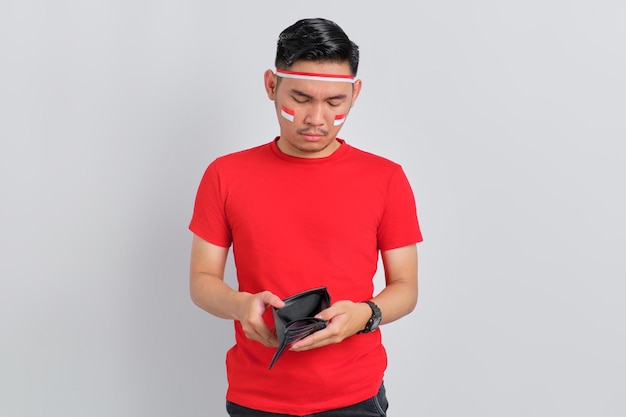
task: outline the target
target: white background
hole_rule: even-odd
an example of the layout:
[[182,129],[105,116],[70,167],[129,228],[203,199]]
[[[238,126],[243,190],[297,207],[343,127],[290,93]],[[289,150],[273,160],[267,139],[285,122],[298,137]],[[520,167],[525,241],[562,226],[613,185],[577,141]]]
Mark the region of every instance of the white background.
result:
[[193,305],[188,296],[189,223],[196,187],[207,164],[221,154],[268,142],[278,131],[273,107],[262,87],[263,70],[272,68],[278,32],[302,17],[326,17],[338,22],[361,48],[362,93],[341,134],[350,144],[401,162],[414,188],[425,241],[420,246],[420,299],[415,313],[382,329],[391,360],[386,377],[391,416],[626,416],[625,238],[626,140],[626,3],[618,1],[513,1],[361,2],[58,1],[16,0],[0,3],[0,416],[224,416],[224,354],[232,342],[232,323],[209,316]]

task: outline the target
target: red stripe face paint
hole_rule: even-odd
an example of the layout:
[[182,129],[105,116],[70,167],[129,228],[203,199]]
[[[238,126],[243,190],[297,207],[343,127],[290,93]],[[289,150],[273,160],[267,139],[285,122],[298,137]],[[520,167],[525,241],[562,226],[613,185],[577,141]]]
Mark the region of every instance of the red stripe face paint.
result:
[[335,116],[333,124],[334,126],[338,126],[344,123],[344,122],[346,118],[347,114],[339,114]]
[[[281,115],[286,119],[291,122],[293,122],[294,121],[295,111],[286,107],[283,105],[281,105]],[[335,115],[333,123],[334,126],[338,126],[343,124],[346,118],[347,114],[337,114],[339,115]]]
[[286,119],[291,122],[295,121],[294,120],[294,114],[295,114],[294,110],[286,108],[286,107],[281,105],[281,115]]

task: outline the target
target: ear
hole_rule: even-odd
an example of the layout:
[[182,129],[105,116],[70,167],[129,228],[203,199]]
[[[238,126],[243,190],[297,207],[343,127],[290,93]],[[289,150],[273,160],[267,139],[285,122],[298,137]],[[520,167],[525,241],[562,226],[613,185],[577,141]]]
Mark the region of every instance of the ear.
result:
[[277,75],[271,70],[269,69],[264,72],[264,85],[269,99],[274,101],[275,97],[275,93],[277,85]]
[[351,107],[353,107],[360,93],[362,86],[362,81],[359,79],[354,82],[353,86],[352,99]]

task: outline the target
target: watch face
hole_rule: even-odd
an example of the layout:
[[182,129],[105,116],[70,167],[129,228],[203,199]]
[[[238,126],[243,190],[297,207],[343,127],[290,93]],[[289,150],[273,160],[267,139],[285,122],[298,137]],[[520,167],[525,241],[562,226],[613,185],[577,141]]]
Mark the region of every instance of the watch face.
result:
[[375,330],[379,325],[381,321],[381,317],[377,315],[376,315],[372,317],[372,320],[370,328],[371,330]]
[[382,315],[380,310],[376,304],[370,301],[364,301],[364,303],[368,304],[372,310],[372,314],[370,318],[366,324],[364,329],[357,333],[368,333],[374,331],[379,325],[382,319]]
[[372,315],[369,321],[367,327],[366,325],[367,332],[370,332],[376,329],[379,325],[382,319],[380,310],[377,305],[372,302],[368,302],[372,310]]

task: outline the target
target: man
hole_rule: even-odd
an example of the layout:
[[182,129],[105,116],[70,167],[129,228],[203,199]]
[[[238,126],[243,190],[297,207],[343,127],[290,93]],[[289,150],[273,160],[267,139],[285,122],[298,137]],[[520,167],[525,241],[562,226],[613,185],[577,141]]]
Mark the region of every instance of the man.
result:
[[[198,189],[190,230],[194,233],[191,261],[190,286],[192,301],[211,314],[234,321],[236,344],[228,351],[226,360],[228,380],[227,407],[230,416],[318,415],[323,416],[384,416],[388,405],[382,380],[388,362],[378,326],[398,319],[413,311],[417,300],[417,243],[422,240],[417,218],[413,193],[401,165],[350,146],[337,136],[361,90],[362,82],[357,77],[359,49],[334,22],[322,19],[303,19],[284,30],[279,37],[274,70],[267,70],[263,77],[268,98],[274,101],[281,135],[264,145],[217,158],[208,166]],[[333,302],[316,317],[327,321],[328,326],[290,345],[271,369],[267,369],[278,345],[271,309],[284,307],[283,299],[300,292],[325,286]],[[224,282],[225,262],[232,243],[239,290],[234,290]],[[380,252],[386,279],[386,287],[373,298],[373,281]]]

